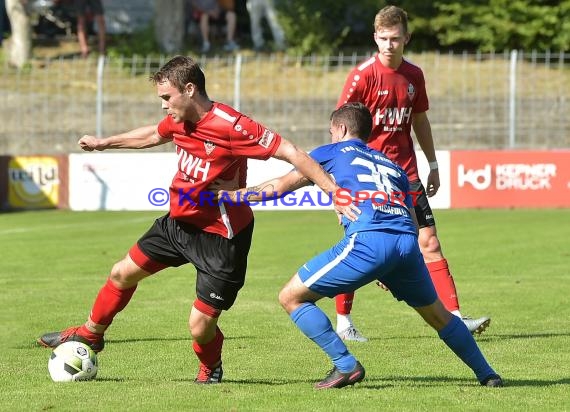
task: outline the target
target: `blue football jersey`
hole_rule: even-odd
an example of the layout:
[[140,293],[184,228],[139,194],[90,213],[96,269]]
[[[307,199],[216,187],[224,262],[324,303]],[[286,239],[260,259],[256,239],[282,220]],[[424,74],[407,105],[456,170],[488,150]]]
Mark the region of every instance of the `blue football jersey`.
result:
[[357,232],[376,230],[383,230],[400,233],[416,233],[416,227],[409,213],[408,207],[413,207],[412,201],[416,198],[411,194],[407,176],[404,170],[390,160],[382,153],[370,148],[362,140],[355,139],[321,146],[309,153],[313,159],[322,165],[325,170],[333,176],[338,186],[342,188],[341,192],[337,196],[340,203],[352,201],[362,212],[356,221],[352,222],[344,217],[342,221],[347,236]]

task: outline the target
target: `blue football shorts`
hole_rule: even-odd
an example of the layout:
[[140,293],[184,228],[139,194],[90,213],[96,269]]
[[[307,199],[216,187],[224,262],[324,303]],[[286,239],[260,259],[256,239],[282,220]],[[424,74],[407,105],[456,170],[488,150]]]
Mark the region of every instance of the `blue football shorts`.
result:
[[357,233],[345,238],[328,250],[311,259],[299,269],[298,274],[304,285],[314,292],[331,298],[340,293],[351,292],[373,281],[378,280],[387,286],[396,299],[405,301],[411,307],[427,306],[435,302],[437,295],[419,248],[417,236],[410,234],[371,231]]

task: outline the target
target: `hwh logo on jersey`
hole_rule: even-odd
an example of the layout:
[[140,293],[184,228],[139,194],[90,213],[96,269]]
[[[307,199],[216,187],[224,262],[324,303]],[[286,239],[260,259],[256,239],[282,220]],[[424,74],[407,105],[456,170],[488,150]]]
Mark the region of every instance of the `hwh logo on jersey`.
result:
[[399,108],[394,108],[377,109],[374,119],[375,125],[400,125],[404,123],[410,123],[412,114],[412,108],[410,107]]
[[[207,181],[208,174],[210,167],[210,162],[195,156],[191,154],[180,148],[178,149],[179,165],[179,170],[183,173],[190,178],[195,180],[199,179],[203,181]],[[200,173],[202,175],[199,177]]]

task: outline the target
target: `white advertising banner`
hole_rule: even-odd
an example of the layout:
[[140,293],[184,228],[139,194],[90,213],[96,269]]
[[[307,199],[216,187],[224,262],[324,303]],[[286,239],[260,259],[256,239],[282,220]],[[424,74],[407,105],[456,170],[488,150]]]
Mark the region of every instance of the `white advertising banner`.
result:
[[[169,200],[168,188],[175,173],[178,162],[176,153],[95,153],[73,154],[69,155],[69,203],[71,210],[168,210]],[[269,199],[259,202],[252,202],[251,206],[255,210],[332,210],[332,200],[316,186],[309,186],[290,193],[279,199]],[[249,159],[247,186],[250,187],[287,173],[293,168],[289,163],[271,158],[266,161]],[[441,186],[437,195],[429,200],[433,209],[450,207],[450,181],[449,172],[450,156],[448,151],[437,151],[439,165]],[[425,184],[429,171],[429,167],[422,153],[418,152],[418,166],[421,179]]]
[[105,153],[95,152],[83,154],[70,154],[69,159],[69,204],[71,210],[168,210],[168,189],[177,167],[177,158],[175,153]]

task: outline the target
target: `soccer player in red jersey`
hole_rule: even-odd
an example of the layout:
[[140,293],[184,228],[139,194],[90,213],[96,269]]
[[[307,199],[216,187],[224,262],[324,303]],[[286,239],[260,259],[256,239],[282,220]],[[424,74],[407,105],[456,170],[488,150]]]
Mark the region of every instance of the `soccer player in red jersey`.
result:
[[[205,77],[197,63],[188,57],[175,56],[152,76],[167,116],[157,125],[146,126],[121,134],[100,139],[86,135],[78,141],[84,151],[115,149],[141,149],[173,142],[178,156],[178,167],[170,187],[170,212],[156,220],[149,230],[133,245],[125,257],[113,266],[105,285],[100,289],[86,323],[63,331],[44,334],[38,341],[41,345],[53,348],[68,340],[82,341],[98,352],[104,349],[104,333],[118,313],[126,307],[141,280],[163,269],[192,263],[197,271],[196,291],[197,297],[190,312],[189,327],[193,342],[193,348],[200,362],[196,383],[219,383],[222,378],[222,347],[224,335],[217,325],[220,314],[232,306],[244,282],[254,223],[253,214],[247,202],[234,203],[214,200],[214,193],[207,190],[222,181],[237,179],[237,184],[245,186],[246,180],[247,158],[266,159],[273,157],[287,161],[324,191],[333,194],[333,202],[338,187],[323,169],[303,151],[263,125],[222,103],[211,101],[206,92]],[[352,220],[356,218],[356,207],[335,202],[336,211]]]
[[[423,72],[419,67],[406,60],[403,56],[405,46],[410,40],[407,12],[395,6],[386,6],[377,13],[374,22],[374,39],[379,52],[353,69],[348,76],[338,101],[337,108],[348,102],[360,101],[367,106],[373,117],[373,127],[369,146],[383,153],[407,172],[412,191],[420,192],[415,207],[420,226],[419,237],[420,248],[439,297],[448,310],[463,320],[471,333],[482,333],[490,323],[490,318],[486,317],[475,319],[462,316],[459,310],[459,303],[455,285],[438,238],[434,217],[427,198],[436,195],[440,185],[438,167],[430,123],[426,112],[429,107]],[[354,326],[350,315],[354,294],[340,294],[336,297],[337,325],[336,330],[345,340],[367,341]],[[419,144],[429,163],[430,169],[425,189],[418,175],[417,162],[411,134],[412,127]]]

